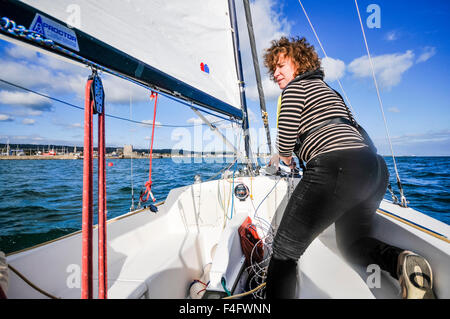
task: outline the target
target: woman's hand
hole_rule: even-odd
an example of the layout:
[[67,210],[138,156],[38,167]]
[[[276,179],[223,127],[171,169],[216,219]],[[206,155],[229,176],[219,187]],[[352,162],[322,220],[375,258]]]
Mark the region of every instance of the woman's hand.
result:
[[288,166],[292,169],[293,169],[297,166],[296,165],[295,161],[293,161],[292,156],[288,157],[280,156],[279,154],[275,153],[271,158],[269,162],[268,166],[274,166],[277,170],[279,165],[280,160],[282,161]]
[[292,161],[292,156],[287,157],[281,156],[280,155],[280,160],[282,160],[287,166],[291,166],[290,165]]
[[281,156],[280,155],[280,160],[281,160],[288,166],[292,169],[294,169],[296,166],[296,164],[292,157],[292,156],[287,157]]
[[268,166],[274,166],[277,170],[279,166],[280,157],[278,153],[275,153],[270,159]]

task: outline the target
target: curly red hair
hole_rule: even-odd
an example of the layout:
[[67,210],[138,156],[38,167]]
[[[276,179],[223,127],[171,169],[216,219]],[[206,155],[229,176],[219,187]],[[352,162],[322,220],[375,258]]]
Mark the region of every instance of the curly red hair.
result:
[[273,40],[271,43],[271,47],[265,50],[264,59],[264,65],[268,68],[271,79],[274,80],[274,75],[280,54],[284,54],[284,56],[291,58],[297,70],[294,75],[296,76],[305,72],[315,70],[320,68],[321,64],[320,60],[313,46],[309,44],[304,37],[292,37],[289,39],[283,36],[278,40]]

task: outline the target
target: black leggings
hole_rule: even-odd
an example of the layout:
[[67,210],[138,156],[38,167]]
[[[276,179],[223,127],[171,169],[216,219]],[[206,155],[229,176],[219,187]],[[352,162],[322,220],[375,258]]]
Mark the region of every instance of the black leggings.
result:
[[335,151],[319,155],[310,160],[301,180],[294,191],[288,203],[273,242],[273,254],[268,268],[266,292],[267,298],[295,298],[297,268],[297,261],[313,240],[331,224],[335,222],[336,238],[339,249],[350,261],[361,265],[378,264],[380,268],[387,271],[396,279],[396,269],[398,256],[403,250],[369,237],[373,217],[386,191],[389,175],[384,159],[365,148]]

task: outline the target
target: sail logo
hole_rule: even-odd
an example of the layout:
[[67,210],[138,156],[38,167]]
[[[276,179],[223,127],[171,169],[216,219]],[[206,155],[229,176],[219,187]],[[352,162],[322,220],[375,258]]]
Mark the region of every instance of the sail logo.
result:
[[208,74],[210,73],[208,65],[205,63],[201,62],[200,67],[201,71],[202,71]]
[[38,18],[36,23],[32,29],[32,31],[34,31],[40,34],[45,36],[45,34],[44,30],[42,26],[42,20],[40,17]]
[[42,35],[46,38],[76,51],[79,51],[78,41],[76,35],[74,31],[58,23],[39,14],[36,14],[32,23],[29,29]]

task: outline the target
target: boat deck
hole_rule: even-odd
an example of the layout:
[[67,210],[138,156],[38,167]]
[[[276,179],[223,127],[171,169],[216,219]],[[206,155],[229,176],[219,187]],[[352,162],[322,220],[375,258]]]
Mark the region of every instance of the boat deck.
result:
[[[259,176],[216,180],[173,189],[156,214],[146,210],[121,216],[108,222],[108,298],[115,299],[138,298],[189,298],[189,287],[193,280],[201,278],[206,265],[210,264],[210,289],[224,293],[220,278],[225,277],[230,288],[239,280],[236,276],[242,268],[242,254],[237,229],[245,218],[268,220],[276,230],[293,186],[287,178]],[[330,298],[345,299],[379,298],[388,299],[400,298],[400,286],[388,273],[376,267],[362,267],[350,264],[342,257],[336,244],[333,224],[314,240],[300,259],[298,298],[326,299]],[[449,267],[450,263],[449,226],[411,209],[402,208],[384,200],[379,208],[391,214],[377,213],[374,220],[374,236],[396,246],[412,250],[428,258],[435,276],[435,294],[442,299],[450,296],[448,284],[450,278]],[[59,298],[79,298],[81,294],[80,280],[81,246],[81,232],[8,256],[7,261],[40,288]],[[11,270],[8,298],[47,298],[28,285]],[[225,215],[231,211],[232,183],[245,183],[253,194],[245,200],[233,200],[233,215]],[[94,261],[94,297],[97,297],[97,265]],[[94,229],[93,243],[97,243],[97,229]],[[97,260],[95,248],[93,260]],[[236,289],[235,294],[243,292]]]
[[390,274],[377,268],[363,267],[348,263],[341,254],[336,244],[334,226],[331,226],[316,239],[312,243],[305,252],[300,261],[299,277],[300,281],[298,298],[305,299],[370,299],[374,298],[395,299],[401,298],[401,294],[400,287],[397,280],[393,279]]

